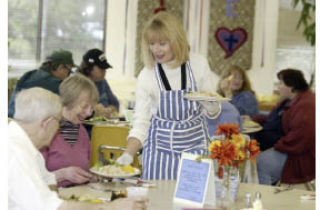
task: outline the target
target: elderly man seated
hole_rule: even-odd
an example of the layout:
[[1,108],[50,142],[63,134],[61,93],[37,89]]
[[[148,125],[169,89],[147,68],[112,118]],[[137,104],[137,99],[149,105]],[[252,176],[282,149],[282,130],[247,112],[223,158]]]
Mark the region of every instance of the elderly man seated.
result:
[[31,88],[22,91],[17,94],[16,100],[14,120],[9,123],[8,138],[8,158],[10,167],[8,169],[8,193],[9,209],[39,210],[48,209],[142,209],[146,209],[145,200],[139,199],[120,199],[107,204],[97,204],[81,202],[69,202],[61,200],[58,196],[56,192],[50,190],[49,186],[56,186],[55,176],[46,170],[44,160],[38,149],[48,146],[59,127],[59,121],[61,117],[61,112],[62,106],[59,97],[55,94],[47,90],[40,88]]

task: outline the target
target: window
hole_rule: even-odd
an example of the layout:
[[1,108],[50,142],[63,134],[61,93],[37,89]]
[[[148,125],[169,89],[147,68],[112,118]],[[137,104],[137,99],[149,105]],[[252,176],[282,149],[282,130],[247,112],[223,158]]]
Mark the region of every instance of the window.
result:
[[[296,8],[293,8],[293,0],[281,0],[279,6],[279,15],[278,36],[276,54],[276,61],[275,66],[276,72],[283,69],[288,68],[293,68],[301,70],[304,74],[304,76],[308,83],[312,83],[314,85],[311,81],[314,76],[315,70],[315,47],[310,45],[310,43],[306,41],[303,35],[303,27],[301,27],[297,30],[297,25],[300,15],[302,9],[302,5],[298,4]],[[278,81],[278,80],[275,73],[275,80]]]
[[13,70],[30,70],[38,67],[51,52],[55,50],[62,49],[68,50],[72,52],[76,64],[80,64],[82,56],[88,49],[97,48],[104,49],[105,35],[106,0],[93,0],[89,1],[85,0],[41,0],[37,1],[33,0],[10,0],[8,3],[8,35],[9,46],[8,50],[9,64]]

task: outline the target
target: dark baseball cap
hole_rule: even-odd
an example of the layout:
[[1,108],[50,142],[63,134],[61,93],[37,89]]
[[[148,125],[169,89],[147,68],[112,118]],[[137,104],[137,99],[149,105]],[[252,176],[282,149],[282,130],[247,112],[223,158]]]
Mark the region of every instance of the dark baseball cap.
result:
[[112,66],[108,63],[105,55],[104,52],[98,49],[92,49],[88,51],[87,51],[85,55],[83,57],[83,62],[90,64],[96,65],[101,68],[104,69],[112,68]]
[[76,66],[74,63],[72,56],[72,53],[70,51],[62,50],[56,50],[58,51],[54,51],[51,55],[47,56],[46,61],[47,62],[52,62],[62,64]]

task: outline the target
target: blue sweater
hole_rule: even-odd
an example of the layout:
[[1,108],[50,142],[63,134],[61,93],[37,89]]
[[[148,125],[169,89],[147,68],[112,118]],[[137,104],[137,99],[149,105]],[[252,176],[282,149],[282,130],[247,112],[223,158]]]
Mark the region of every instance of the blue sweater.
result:
[[95,83],[96,86],[99,92],[99,103],[101,103],[106,107],[110,105],[114,105],[119,111],[119,102],[115,95],[113,94],[109,85],[106,80],[107,79],[103,79],[103,80],[96,82]]
[[232,100],[230,101],[238,110],[241,116],[242,115],[248,115],[250,116],[259,114],[259,110],[257,101],[253,93],[249,91],[243,91],[233,96]]

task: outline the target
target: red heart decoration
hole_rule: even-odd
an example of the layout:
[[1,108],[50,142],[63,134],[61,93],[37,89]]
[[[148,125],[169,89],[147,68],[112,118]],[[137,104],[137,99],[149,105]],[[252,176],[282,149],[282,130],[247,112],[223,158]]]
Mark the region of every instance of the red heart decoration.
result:
[[237,28],[233,30],[230,30],[224,27],[219,27],[221,28],[218,28],[215,34],[216,39],[219,44],[226,53],[225,59],[231,56],[247,39],[247,33],[245,29],[241,28]]

